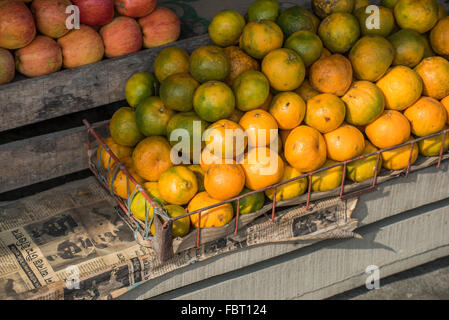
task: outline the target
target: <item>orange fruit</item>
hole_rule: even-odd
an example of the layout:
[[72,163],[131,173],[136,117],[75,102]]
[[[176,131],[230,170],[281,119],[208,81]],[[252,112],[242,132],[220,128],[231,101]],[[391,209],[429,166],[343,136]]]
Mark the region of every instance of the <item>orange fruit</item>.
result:
[[189,73],[189,55],[187,51],[183,49],[176,47],[169,47],[161,50],[155,58],[153,66],[155,75],[159,82],[161,82],[171,75],[178,73]]
[[247,145],[247,140],[243,128],[238,124],[229,120],[223,119],[214,123],[205,131],[204,136],[207,149],[221,158],[227,158],[231,159],[243,153]]
[[425,45],[419,33],[413,30],[407,29],[402,29],[388,37],[388,39],[395,48],[395,53],[393,63],[393,65],[402,65],[410,67],[414,67],[422,60],[424,55]]
[[198,191],[198,186],[197,179],[195,175],[191,170],[186,167],[182,166],[174,166],[164,171],[161,175],[158,181],[158,189],[161,196],[165,201],[171,204],[183,205],[188,203],[195,195]]
[[195,111],[201,119],[210,122],[214,122],[219,120],[228,118],[234,110],[235,106],[235,97],[233,91],[224,82],[216,81],[209,81],[199,86],[193,97],[193,105]]
[[380,117],[365,127],[365,133],[371,142],[378,148],[387,148],[406,142],[410,135],[411,130],[409,120],[401,113],[394,110],[385,110]]
[[148,98],[147,98],[137,105],[136,110],[136,122],[139,129],[145,136],[161,135],[166,136],[166,127],[170,118],[174,115],[174,111],[166,107],[163,103],[160,97],[153,96]]
[[235,10],[222,10],[214,16],[211,22],[208,27],[208,33],[212,41],[217,45],[223,47],[229,46],[238,43],[239,38],[245,25],[245,19],[240,13]]
[[306,30],[311,32],[316,33],[320,20],[311,12],[301,7],[297,6],[292,6],[281,13],[277,19],[276,22],[281,28],[287,38],[291,36],[295,32],[299,30]]
[[123,107],[114,112],[109,124],[109,128],[111,136],[115,143],[119,144],[123,146],[134,147],[138,142],[144,138],[143,134],[140,131],[136,122],[135,112],[132,108],[128,107]]
[[318,34],[323,42],[324,46],[334,53],[345,53],[353,46],[360,36],[360,28],[359,23],[356,17],[349,13],[337,12],[326,17],[321,23],[318,30]]
[[190,73],[195,79],[201,83],[213,80],[222,81],[229,75],[230,69],[230,62],[228,56],[224,52],[222,48],[212,45],[207,46],[203,46],[196,49],[191,53],[189,60],[189,67]]
[[262,109],[263,110],[268,111],[272,101],[273,97],[272,93],[270,92],[267,97],[267,98],[263,104],[258,107],[258,109]]
[[413,105],[408,108],[404,111],[404,116],[410,121],[411,125],[411,132],[416,136],[423,137],[441,131],[444,127],[447,121],[447,113],[445,109],[442,104],[438,101],[432,98],[428,97],[422,97]]
[[[121,161],[125,158],[131,156],[132,152],[132,148],[120,145],[115,143],[112,137],[106,137],[103,141],[116,157]],[[112,167],[115,162],[111,157],[107,151],[100,145],[97,151],[97,159],[101,160],[101,164],[103,168],[108,169]]]
[[438,56],[434,56],[422,60],[414,69],[423,80],[423,95],[429,96],[438,100],[439,100],[449,95],[449,61],[443,58]]
[[[234,215],[233,208],[231,203],[227,203],[190,215],[190,220],[192,225],[196,228],[198,228],[199,222],[199,215],[201,215],[200,227],[203,228],[217,227],[221,227],[229,223],[233,219]],[[220,203],[221,201],[217,199],[212,198],[207,192],[200,192],[189,202],[188,207],[188,212],[193,212],[200,209]]]
[[[123,199],[127,199],[129,194],[130,197],[135,189],[136,185],[132,181],[128,179],[126,175],[121,169],[117,168],[118,164],[116,162],[111,168],[111,170],[109,170],[107,178],[108,184],[112,189],[113,193]],[[131,157],[125,157],[122,162],[130,174],[140,186],[144,183],[144,179],[137,174],[134,166],[133,165],[133,161]]]
[[220,157],[212,153],[208,148],[204,148],[201,153],[200,164],[201,167],[204,172],[208,172],[207,171],[212,165],[217,164],[221,164],[225,163],[228,164],[232,164],[236,162],[232,159],[228,159]]
[[394,14],[392,9],[380,6],[378,7],[379,11],[379,28],[372,28],[371,25],[369,29],[367,26],[367,20],[370,22],[371,11],[366,12],[366,7],[370,4],[368,3],[359,8],[354,11],[354,15],[356,16],[359,21],[362,35],[377,35],[381,36],[386,37],[394,30],[395,24]]
[[[263,207],[265,198],[264,192],[257,192],[248,196],[241,198],[239,202],[236,200],[232,202],[234,213],[237,214],[237,206],[239,203],[239,215],[242,215],[251,213],[255,212],[259,210]],[[248,193],[253,191],[245,187],[240,194],[241,195],[247,194]]]
[[305,123],[309,126],[314,128],[323,133],[332,131],[339,127],[343,122],[345,118],[346,108],[344,103],[338,96],[331,94],[320,94],[308,100],[305,118]]
[[226,200],[238,196],[243,189],[245,185],[245,175],[240,165],[236,164],[217,164],[211,166],[206,172],[204,181],[204,185],[206,190],[210,196],[216,199],[221,200]]
[[[306,176],[304,177],[287,183],[277,187],[276,190],[276,201],[288,200],[299,196],[305,193],[307,189],[308,185]],[[281,181],[289,180],[302,175],[302,174],[299,170],[288,165],[285,165],[284,172]],[[273,200],[274,194],[274,187],[273,189],[269,189],[265,191],[266,196],[271,200]]]
[[353,0],[339,0],[333,1],[317,0],[313,0],[312,5],[314,12],[322,19],[336,12],[345,12],[349,13],[353,11],[355,5]]
[[313,88],[323,93],[331,93],[339,96],[343,96],[349,88],[352,82],[352,78],[353,70],[350,61],[345,57],[339,54],[335,54],[328,57],[317,60],[311,67],[309,71],[309,81]]
[[301,57],[306,67],[308,67],[314,62],[319,59],[322,53],[323,45],[321,39],[314,33],[310,31],[306,30],[299,30],[292,34],[285,42],[284,47],[291,49],[298,53]]
[[449,125],[449,96],[447,96],[447,97],[441,100],[441,102],[445,109],[447,113],[447,122]]
[[249,22],[253,21],[268,20],[275,21],[279,14],[280,6],[277,0],[256,0],[250,4],[247,14],[248,20]]
[[157,89],[159,85],[154,75],[148,72],[140,72],[132,75],[128,80],[125,87],[125,96],[128,103],[131,107],[136,107],[137,105],[148,97],[156,95]]
[[307,79],[305,79],[301,86],[293,91],[300,95],[305,102],[317,95],[320,94],[320,93],[311,86],[309,80]]
[[362,154],[365,148],[365,140],[363,134],[355,126],[344,124],[336,129],[323,135],[326,143],[327,149],[327,156],[332,160],[339,161],[343,161],[347,160],[352,159]]
[[385,105],[385,99],[381,90],[374,84],[368,81],[358,81],[353,83],[353,84],[348,91],[342,98],[346,106],[346,114],[345,119],[347,123],[358,126],[363,126],[369,124],[383,113]]
[[255,147],[253,146],[262,147],[268,145],[275,140],[278,134],[278,126],[276,121],[271,114],[263,110],[259,109],[257,109],[246,112],[242,118],[240,119],[239,124],[245,131],[248,137],[248,146]]
[[264,74],[258,71],[254,70],[249,70],[240,74],[235,80],[233,86],[233,90],[235,95],[237,108],[243,111],[247,111],[259,108],[265,102],[268,97],[270,89],[270,85],[267,79]]
[[381,79],[377,81],[377,85],[384,95],[385,99],[385,109],[391,109],[400,111],[405,109],[417,101],[421,96],[423,88],[423,84],[419,75],[413,70],[405,66],[397,66],[390,69]]
[[167,205],[167,202],[161,198],[158,188],[158,183],[156,182],[145,182],[143,185],[144,188],[146,193],[150,196],[150,198],[156,202],[160,205]]
[[256,147],[251,149],[246,153],[244,158],[241,163],[245,176],[245,183],[246,187],[253,190],[257,190],[274,184],[282,180],[284,169],[284,162],[275,150],[263,146],[261,147]]
[[284,145],[284,154],[286,159],[291,166],[302,172],[311,172],[321,167],[326,160],[327,153],[325,140],[319,131],[308,126],[302,125],[292,130],[289,134]]
[[236,46],[230,46],[223,49],[223,50],[228,57],[230,61],[230,71],[228,76],[224,81],[230,86],[232,86],[236,78],[242,73],[249,70],[260,70],[260,66],[258,61],[248,55],[242,50]]
[[292,130],[279,130],[279,135],[281,139],[283,146],[284,149],[285,147],[285,143],[287,139],[288,136]]
[[[401,147],[393,149],[394,150],[385,151],[381,154],[382,160],[382,166],[387,169],[392,170],[398,170],[406,168],[408,164],[410,157],[411,145],[406,145]],[[413,148],[411,160],[411,165],[415,162],[418,156],[419,151],[417,143],[413,143]],[[407,141],[413,140],[411,136]]]
[[169,76],[164,79],[161,84],[159,93],[162,101],[166,107],[176,111],[186,112],[191,110],[193,106],[192,102],[195,92],[199,85],[199,84],[190,74],[186,73],[177,73]]
[[306,105],[304,101],[297,93],[293,92],[281,92],[276,95],[273,99],[271,105],[269,109],[269,113],[275,118],[278,124],[279,129],[288,130],[292,129],[300,125],[304,118],[306,111]]
[[[360,182],[369,179],[373,177],[376,171],[377,155],[373,155],[368,157],[347,163],[347,172],[346,176],[351,180],[355,182]],[[362,155],[369,154],[379,150],[367,140],[365,140],[365,148],[363,151]],[[379,173],[381,168],[382,162],[382,158],[379,158],[378,169]]]
[[[341,182],[343,178],[343,166],[341,165],[313,174],[311,177],[308,178],[312,180],[312,191],[326,191],[334,189],[341,186]],[[337,162],[329,159],[328,158],[324,164],[323,163],[323,168],[331,166],[338,163]]]
[[396,21],[400,28],[405,29],[411,29],[416,31],[420,33],[424,33],[432,29],[436,23],[438,19],[438,5],[436,0],[398,0],[394,7],[394,13]]
[[167,140],[163,137],[159,136],[153,136],[144,139],[137,145],[132,154],[133,162],[137,173],[146,180],[151,181],[157,181],[163,172],[173,166],[170,156],[171,147]]
[[437,24],[432,30],[430,34],[430,39],[431,45],[433,49],[436,53],[440,55],[444,55],[449,56],[449,17],[444,17],[446,18],[441,19]]
[[267,20],[260,21],[253,21],[248,23],[243,29],[239,44],[241,49],[245,51],[250,56],[257,59],[261,59],[269,52],[282,47],[284,36],[282,30],[275,22]]
[[[418,142],[419,153],[424,156],[437,156],[440,154],[443,137],[443,134],[437,136],[422,140]],[[447,151],[449,148],[449,131],[446,135],[443,149],[443,153]],[[444,129],[448,129],[449,127],[449,126],[445,125]]]
[[191,170],[195,175],[197,179],[198,187],[198,192],[202,192],[205,191],[204,182],[205,171],[203,170],[199,164],[191,164],[193,165],[188,165],[187,168]]
[[293,50],[285,48],[280,48],[269,52],[263,59],[261,66],[262,71],[268,79],[271,86],[278,91],[290,91],[299,87],[305,79],[305,66],[300,56]]

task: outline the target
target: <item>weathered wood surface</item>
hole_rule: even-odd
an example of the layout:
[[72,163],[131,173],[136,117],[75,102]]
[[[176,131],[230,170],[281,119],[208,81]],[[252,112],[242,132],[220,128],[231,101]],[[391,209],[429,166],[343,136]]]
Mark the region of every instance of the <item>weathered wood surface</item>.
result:
[[6,144],[0,145],[0,193],[26,186],[86,169],[88,167],[86,143],[87,143],[87,129],[83,126],[75,128]]
[[0,132],[25,125],[107,104],[125,99],[124,88],[129,77],[134,73],[153,70],[153,62],[157,54],[165,47],[176,46],[185,49],[190,52],[194,49],[210,42],[208,35],[204,35],[183,40],[160,47],[144,50],[124,56],[106,60],[73,69],[68,69],[45,76],[22,80],[0,86]]
[[438,258],[449,255],[449,234],[446,229],[449,224],[449,198],[424,208],[419,208],[398,216],[394,221],[387,221],[371,225],[361,230],[362,239],[355,239],[324,241],[313,246],[239,270],[161,295],[158,299],[248,299],[252,300],[275,299],[323,299],[348,290],[365,285],[369,275],[365,271],[367,267],[373,265],[378,267],[382,278]]
[[[370,193],[361,197],[353,216],[353,217],[360,220],[360,226],[371,224],[386,218],[401,214],[405,211],[449,198],[449,161],[444,161],[440,170],[429,168],[410,174],[409,178],[402,177],[386,182],[379,186],[379,191]],[[246,269],[241,269],[260,262],[280,256],[298,250],[298,255],[308,252],[306,247],[316,242],[293,242],[263,245],[247,249],[243,249],[233,253],[195,264],[157,279],[148,281],[125,295],[123,299],[141,299],[153,297],[176,289],[231,272],[246,274],[250,272]],[[330,241],[325,241],[326,245],[329,245]],[[354,239],[355,243],[360,240]]]

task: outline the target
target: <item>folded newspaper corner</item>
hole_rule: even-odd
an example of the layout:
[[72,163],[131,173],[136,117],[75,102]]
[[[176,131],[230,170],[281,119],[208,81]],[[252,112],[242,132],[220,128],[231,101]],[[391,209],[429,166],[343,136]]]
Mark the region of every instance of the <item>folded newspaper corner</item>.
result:
[[[357,198],[346,200],[335,197],[313,202],[307,212],[304,205],[300,207],[285,207],[276,214],[273,222],[266,212],[239,229],[238,233],[229,232],[227,236],[204,243],[198,248],[191,245],[192,241],[174,241],[175,256],[162,264],[153,249],[136,244],[133,233],[117,213],[110,196],[93,178],[89,178],[47,191],[20,201],[0,206],[0,299],[114,299],[138,284],[211,257],[248,247],[266,243],[337,238],[360,237],[352,231],[357,227],[357,220],[351,217],[357,203]],[[189,234],[197,235],[195,230]]]

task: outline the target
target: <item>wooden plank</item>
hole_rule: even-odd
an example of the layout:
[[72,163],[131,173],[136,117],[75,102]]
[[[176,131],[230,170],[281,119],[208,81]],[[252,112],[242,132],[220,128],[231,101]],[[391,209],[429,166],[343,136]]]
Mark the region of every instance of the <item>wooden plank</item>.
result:
[[[392,216],[397,215],[414,207],[419,207],[449,198],[449,188],[446,187],[449,180],[449,161],[444,161],[440,170],[433,168],[428,168],[410,174],[408,178],[402,177],[388,181],[379,186],[379,191],[362,196],[353,215],[356,219],[360,219],[361,225],[368,225]],[[286,254],[299,249],[303,252],[315,242],[293,242],[289,243],[268,244],[241,250],[222,256],[198,263],[154,280],[144,283],[124,296],[129,299],[145,299],[162,294],[169,291],[249,266],[256,263]]]
[[418,209],[408,213],[406,219],[401,219],[393,223],[368,226],[362,233],[364,240],[352,239],[336,241],[325,241],[314,247],[312,251],[304,253],[300,250],[279,258],[264,262],[246,269],[234,272],[162,295],[156,298],[165,299],[246,299],[250,300],[273,299],[323,299],[356,287],[364,286],[369,274],[364,272],[369,265],[378,266],[382,278],[449,254],[449,234],[446,229],[449,222],[449,198],[423,211]]
[[204,35],[183,40],[156,48],[148,49],[124,56],[106,60],[73,69],[68,69],[45,76],[22,80],[0,86],[0,132],[29,124],[107,104],[125,99],[124,90],[126,82],[131,75],[137,72],[152,71],[154,58],[164,47],[175,46],[185,49],[190,52],[194,49],[210,42],[208,35]]
[[87,135],[86,128],[83,126],[75,128],[6,144],[0,146],[0,169],[2,173],[0,176],[0,193],[8,191],[43,181],[83,170],[87,168],[87,154],[86,149]]

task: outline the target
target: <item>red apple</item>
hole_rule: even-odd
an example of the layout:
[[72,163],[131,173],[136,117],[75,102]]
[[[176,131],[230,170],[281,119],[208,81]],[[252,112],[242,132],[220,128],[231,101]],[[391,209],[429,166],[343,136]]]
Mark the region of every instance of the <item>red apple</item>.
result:
[[0,0],[0,47],[8,49],[16,49],[24,47],[30,43],[34,38],[36,34],[34,19],[31,12],[23,2],[12,0]]
[[10,51],[6,50],[7,49],[0,48],[0,85],[11,82],[14,78],[15,74],[15,69],[14,58]]
[[180,21],[174,12],[167,8],[161,7],[157,7],[153,12],[146,16],[139,19],[138,22],[142,29],[144,36],[143,40],[144,42],[144,47],[149,48],[155,47],[176,41],[180,34]]
[[80,25],[80,29],[75,29],[57,40],[62,49],[63,59],[63,66],[67,68],[72,68],[100,61],[103,57],[104,53],[104,45],[101,36],[92,28],[86,25]]
[[151,13],[155,8],[158,0],[115,0],[115,6],[118,13],[122,15],[136,18],[143,17]]
[[61,69],[62,63],[62,54],[61,49],[57,42],[51,38],[43,35],[38,35],[30,44],[25,47],[20,49],[15,52],[15,62],[17,70],[21,73],[29,77],[37,77],[55,72]]
[[142,47],[142,35],[141,30],[137,22],[133,18],[122,16],[115,18],[112,22],[102,27],[99,34],[102,36],[105,49],[105,55],[110,58],[125,55],[140,50]]
[[80,13],[80,23],[93,26],[99,26],[104,25],[108,23],[113,19],[114,15],[114,7],[113,0],[72,0],[74,5],[78,6]]
[[66,26],[66,21],[70,14],[65,13],[67,7],[72,4],[70,0],[34,0],[31,5],[31,9],[35,17],[36,21],[37,28],[39,32],[47,36],[54,38],[58,38],[64,35],[69,32]]

